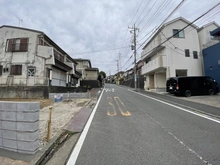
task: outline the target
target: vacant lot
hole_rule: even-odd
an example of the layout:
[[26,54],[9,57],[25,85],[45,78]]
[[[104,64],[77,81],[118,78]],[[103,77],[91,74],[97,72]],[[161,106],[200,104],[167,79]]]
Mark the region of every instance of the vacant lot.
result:
[[[76,113],[80,111],[80,109],[90,100],[88,99],[73,99],[69,100],[64,100],[63,102],[53,103],[52,106],[52,113],[51,132],[51,138],[52,138],[59,133],[64,129],[66,125],[70,120],[71,118],[75,116]],[[40,148],[47,144],[46,138],[47,134],[47,129],[49,117],[49,111],[50,113],[49,106],[46,107],[42,108],[40,112]]]

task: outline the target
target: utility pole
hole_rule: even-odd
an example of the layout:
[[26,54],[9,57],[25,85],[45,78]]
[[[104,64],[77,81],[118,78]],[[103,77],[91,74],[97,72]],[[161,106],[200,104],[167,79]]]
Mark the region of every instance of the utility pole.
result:
[[134,80],[135,92],[137,89],[137,75],[136,60],[136,52],[137,54],[136,45],[136,40],[137,34],[136,36],[136,31],[139,30],[139,29],[135,27],[135,25],[134,23],[134,27],[129,28],[131,27],[128,28],[131,29],[131,31],[130,32],[134,34],[133,43],[135,45],[130,46],[132,47],[132,50],[134,50]]
[[119,59],[119,65],[118,63],[119,67],[119,71],[121,71],[121,53],[120,52],[118,53]]
[[119,60],[117,60],[117,80],[116,85],[118,82],[118,78],[119,80],[118,76],[119,78]]

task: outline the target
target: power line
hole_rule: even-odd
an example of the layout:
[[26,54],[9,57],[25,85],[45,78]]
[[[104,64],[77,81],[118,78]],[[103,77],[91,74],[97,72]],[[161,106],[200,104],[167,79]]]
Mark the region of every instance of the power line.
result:
[[144,0],[142,0],[142,1],[139,6],[134,16],[129,24],[130,25],[138,12]]
[[152,52],[163,44],[165,43],[178,34],[179,34],[180,31],[182,31],[188,27],[201,18],[211,11],[219,5],[220,5],[220,3],[217,4],[206,12],[200,16],[190,23],[183,28],[181,29],[177,32],[171,36],[167,38],[167,39],[157,46],[151,50],[146,53],[145,52],[142,56],[146,55],[147,54]]
[[[166,23],[166,19],[167,20],[173,15],[176,10],[180,8],[181,5],[182,7],[182,5],[185,1],[186,0],[182,0],[173,10],[164,20],[155,30],[155,32],[150,35],[143,43],[143,44],[138,47],[138,49],[144,45],[146,41],[150,39],[163,25],[165,21]],[[141,41],[143,39],[142,37]]]
[[99,52],[103,52],[107,51],[116,50],[123,48],[127,48],[129,46],[124,46],[126,47],[122,47],[111,49],[101,50],[97,50],[89,52],[80,52],[82,53],[78,52],[79,53],[73,53],[73,55],[77,55],[86,54],[90,54]]
[[148,21],[143,27],[141,31],[140,30],[140,33],[144,31],[142,31],[146,26],[148,26],[152,24],[152,22],[154,22],[159,15],[166,7],[171,1],[172,0],[167,0],[166,2],[165,0],[159,8]]
[[[139,26],[144,19],[147,14],[149,14],[149,13],[153,8],[157,1],[158,0],[156,0],[153,5],[152,5],[148,11],[144,16],[140,22],[139,22],[137,26]],[[149,4],[147,4],[144,9],[142,13],[141,14],[143,13],[145,9],[148,5]],[[136,23],[136,22],[135,21],[135,23]]]
[[[144,0],[142,0],[138,8],[137,9],[137,10],[129,24],[130,25],[137,14],[140,8],[141,7]],[[128,32],[127,30],[125,37],[126,39]],[[122,51],[123,52],[125,52],[125,48],[126,49],[125,47]],[[126,55],[128,53],[129,49],[127,48],[128,49]],[[124,45],[123,44],[123,46],[124,46]]]

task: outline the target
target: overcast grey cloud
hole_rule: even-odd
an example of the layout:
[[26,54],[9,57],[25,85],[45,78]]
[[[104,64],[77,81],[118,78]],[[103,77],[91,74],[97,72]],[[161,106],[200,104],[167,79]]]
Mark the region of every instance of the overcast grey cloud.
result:
[[[51,0],[0,0],[0,25],[6,25],[19,26],[42,31],[46,34],[66,52],[73,58],[83,58],[90,59],[93,66],[105,71],[107,75],[116,73],[118,56],[119,52],[121,53],[120,70],[125,70],[131,68],[133,60],[132,51],[130,48],[132,34],[129,33],[128,26],[138,25],[139,31],[137,40],[138,42],[138,58],[140,57],[141,49],[140,45],[147,39],[146,33],[147,34],[161,24],[161,23],[182,0],[108,0]],[[202,0],[186,0],[184,4],[175,12],[169,20],[181,16],[190,21],[194,20],[219,2],[219,0],[210,0],[206,1]],[[195,23],[199,27],[209,22],[214,21],[220,25],[220,7],[218,7],[202,18]],[[19,19],[24,21],[19,23]]]

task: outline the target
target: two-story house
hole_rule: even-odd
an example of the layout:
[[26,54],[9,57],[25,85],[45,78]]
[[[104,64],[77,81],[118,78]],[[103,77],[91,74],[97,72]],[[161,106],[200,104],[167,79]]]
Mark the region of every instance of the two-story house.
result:
[[75,70],[77,63],[62,49],[43,32],[35,30],[24,28],[4,25],[0,27],[0,85],[15,86],[50,86],[48,85],[57,86],[64,86],[69,85],[73,86],[77,83],[80,76]]
[[141,55],[141,59],[143,60],[144,64],[142,67],[142,73],[146,78],[144,86],[145,89],[152,89],[158,91],[165,91],[166,83],[167,78],[171,77],[182,76],[198,76],[202,75],[202,68],[200,52],[199,39],[197,31],[198,27],[187,20],[181,17],[180,17],[162,25],[153,36],[146,44],[143,48]]
[[84,59],[78,58],[80,59],[73,59],[77,62],[76,69],[76,70],[82,74],[82,75],[81,79],[84,80],[97,80],[99,72],[99,69],[97,68],[92,68],[92,65],[90,60],[88,59]]

